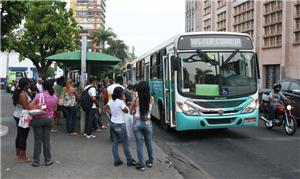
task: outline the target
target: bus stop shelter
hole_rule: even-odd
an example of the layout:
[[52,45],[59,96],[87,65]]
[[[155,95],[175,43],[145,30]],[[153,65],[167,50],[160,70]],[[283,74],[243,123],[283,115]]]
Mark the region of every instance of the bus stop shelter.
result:
[[[109,68],[113,68],[113,66],[122,61],[122,60],[118,58],[104,53],[98,52],[87,52],[86,56],[87,68],[87,73],[90,75],[96,75],[100,73]],[[47,57],[46,59],[50,61],[54,61],[59,63],[63,63],[65,67],[68,67],[72,69],[76,69],[80,70],[81,60],[81,53],[78,49],[78,51],[59,53],[61,54],[57,54]]]

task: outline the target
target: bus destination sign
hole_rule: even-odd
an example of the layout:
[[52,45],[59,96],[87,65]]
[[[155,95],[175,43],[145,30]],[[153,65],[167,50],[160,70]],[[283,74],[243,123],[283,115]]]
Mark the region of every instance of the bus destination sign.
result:
[[252,50],[253,46],[250,38],[246,36],[228,35],[190,35],[188,36],[183,36],[179,38],[178,47],[179,50],[202,49],[239,49]]

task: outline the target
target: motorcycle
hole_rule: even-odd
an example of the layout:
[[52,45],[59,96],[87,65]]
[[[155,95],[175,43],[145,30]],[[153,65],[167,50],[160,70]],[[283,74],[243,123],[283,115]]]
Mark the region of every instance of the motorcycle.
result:
[[261,119],[265,122],[265,125],[267,129],[271,129],[276,126],[277,127],[283,126],[286,133],[291,136],[295,134],[297,129],[297,122],[295,118],[291,113],[292,106],[291,105],[286,103],[283,101],[278,101],[279,105],[277,105],[276,110],[274,121],[270,120],[269,119],[269,108],[270,102],[268,99],[268,94],[267,97],[265,93],[264,95],[263,93],[262,102],[260,105],[261,109],[261,113],[260,118]]

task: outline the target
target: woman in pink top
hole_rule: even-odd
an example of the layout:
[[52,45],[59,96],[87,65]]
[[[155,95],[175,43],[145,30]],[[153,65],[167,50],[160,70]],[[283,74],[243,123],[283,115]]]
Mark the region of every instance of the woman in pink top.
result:
[[54,94],[54,90],[52,84],[49,80],[42,82],[43,90],[43,92],[36,95],[33,101],[33,105],[35,105],[40,104],[37,106],[41,107],[41,105],[44,111],[46,112],[40,115],[35,115],[33,119],[32,120],[32,125],[34,133],[34,150],[33,161],[32,166],[37,167],[40,165],[40,160],[41,146],[43,142],[43,149],[45,165],[48,166],[53,164],[53,161],[51,160],[50,147],[50,133],[52,126],[53,117],[54,111],[58,102],[58,98]]

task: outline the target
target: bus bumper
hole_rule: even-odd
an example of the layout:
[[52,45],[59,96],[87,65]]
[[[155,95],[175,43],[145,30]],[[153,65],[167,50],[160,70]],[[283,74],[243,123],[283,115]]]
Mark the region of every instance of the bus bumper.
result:
[[259,117],[259,109],[257,109],[253,111],[253,112],[245,114],[240,114],[227,116],[190,116],[183,114],[185,113],[177,112],[176,115],[176,130],[179,131],[189,130],[206,129],[227,128],[244,127],[253,126],[258,127]]

